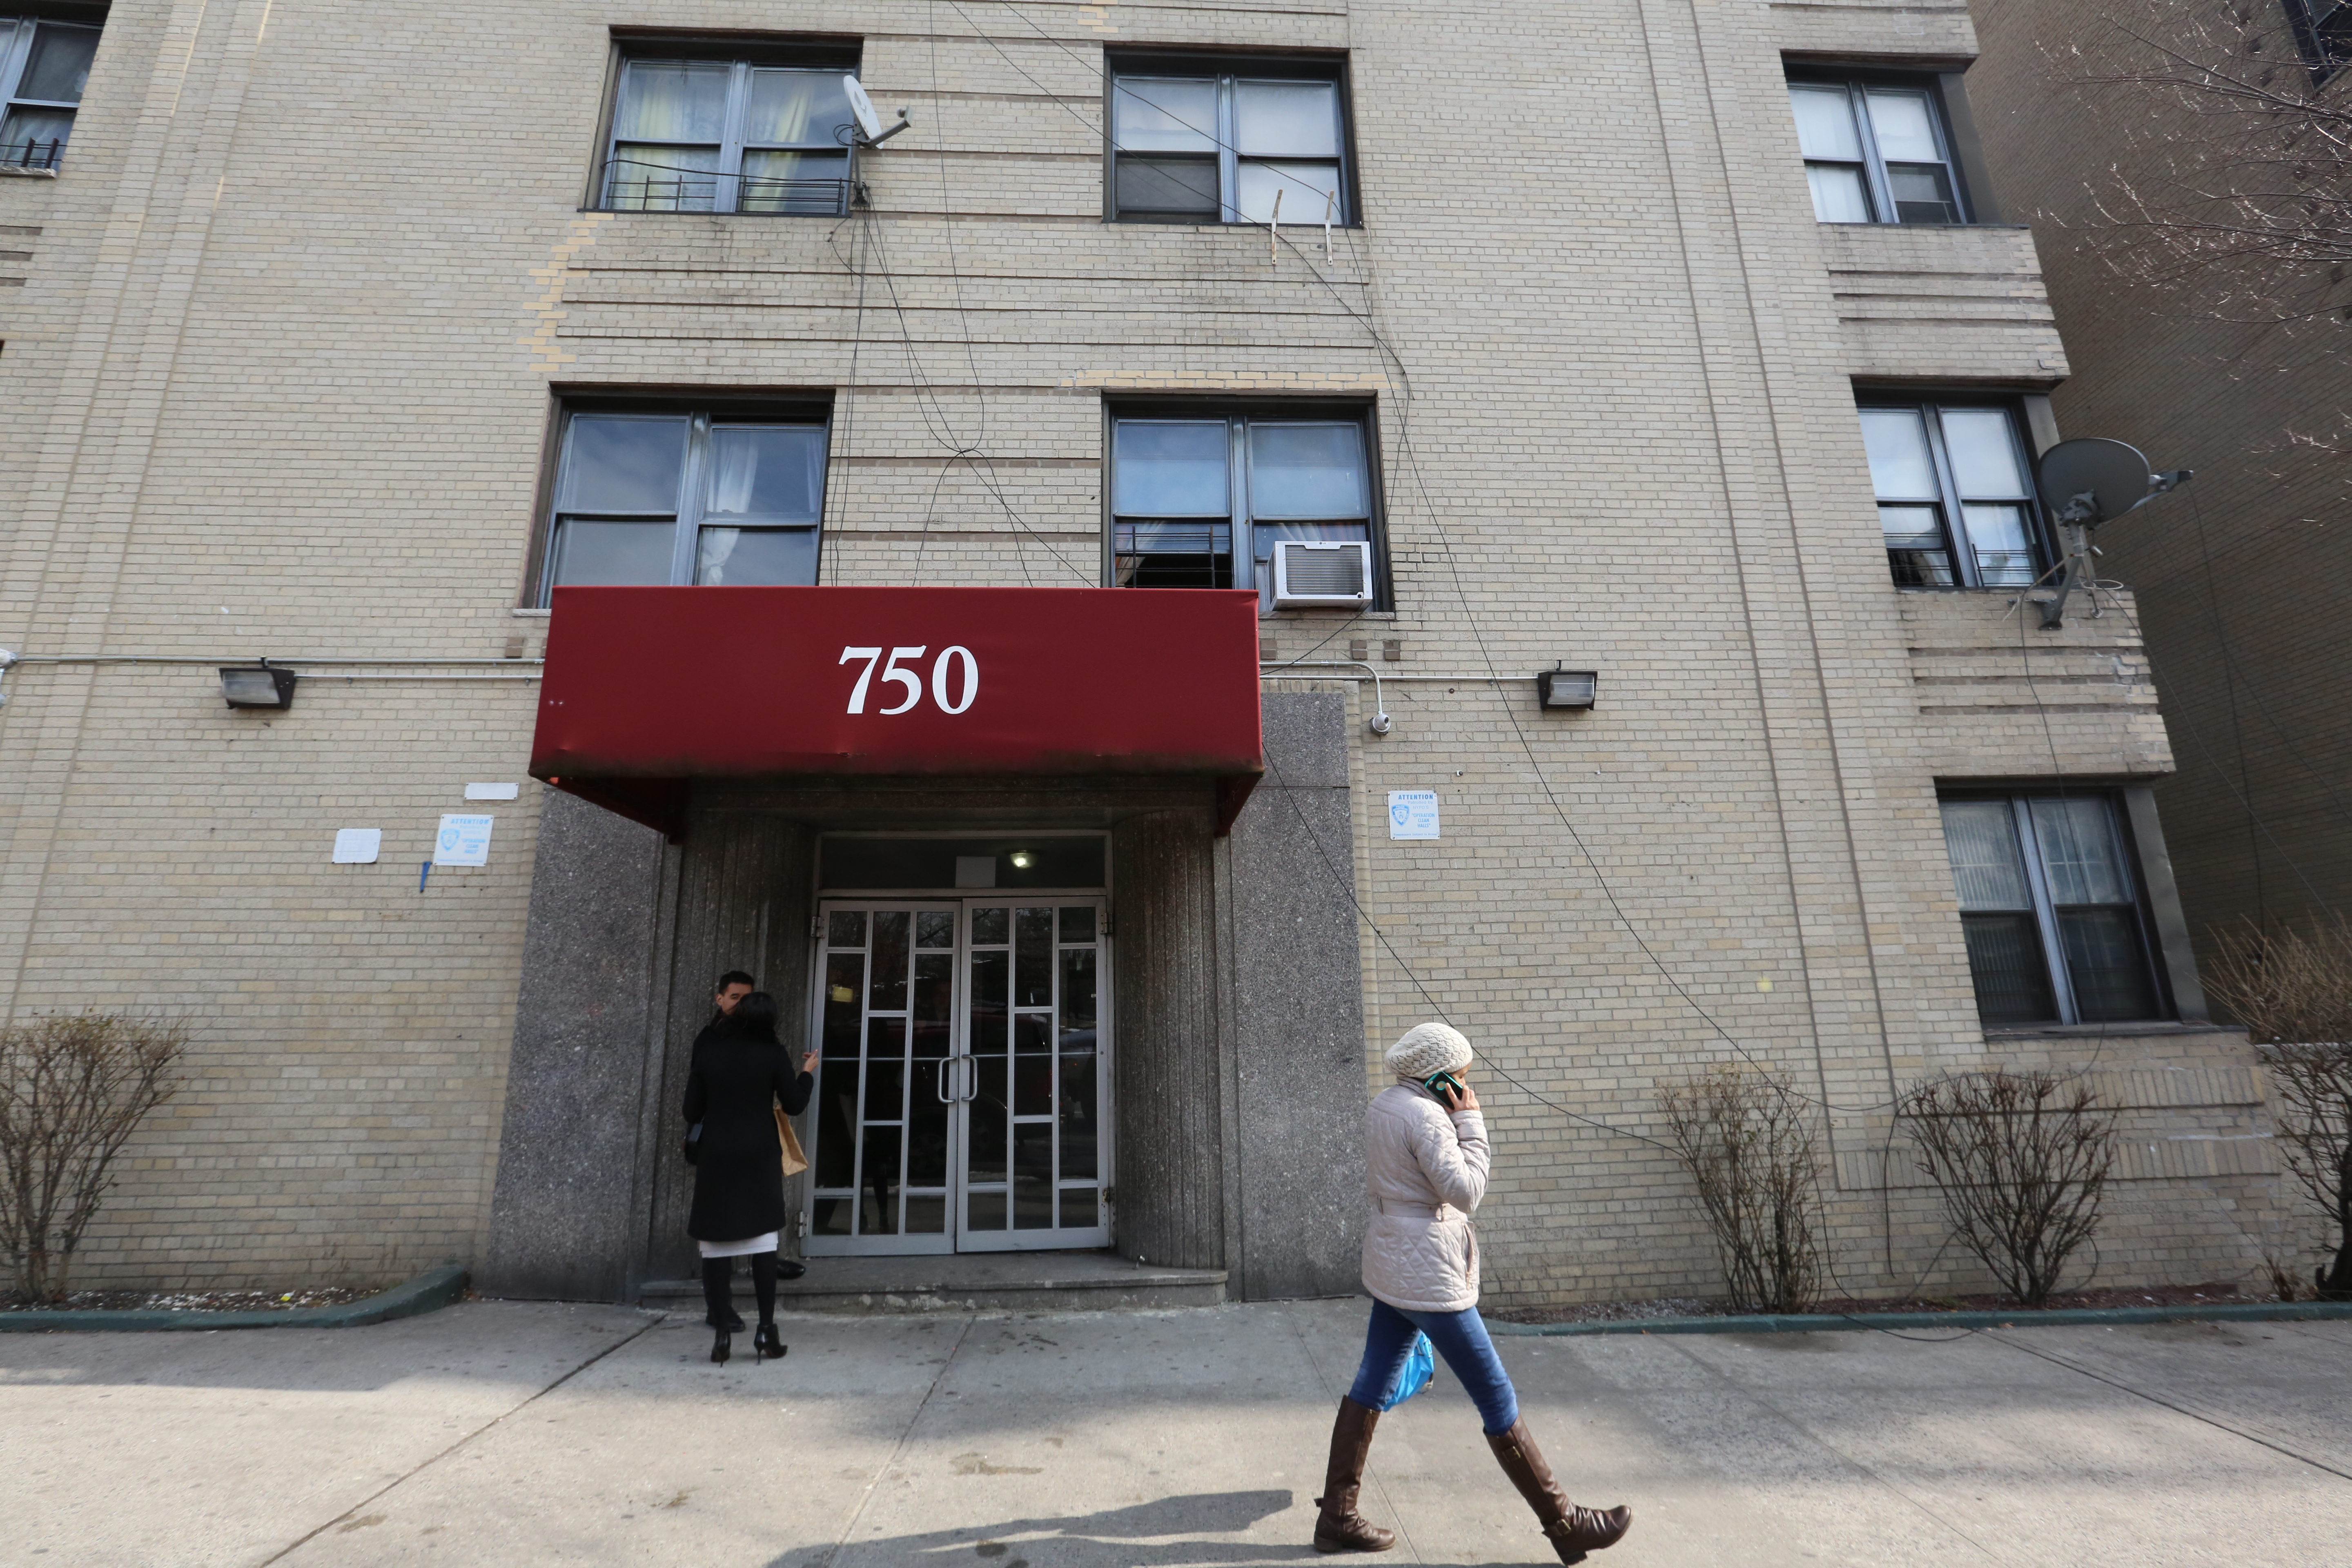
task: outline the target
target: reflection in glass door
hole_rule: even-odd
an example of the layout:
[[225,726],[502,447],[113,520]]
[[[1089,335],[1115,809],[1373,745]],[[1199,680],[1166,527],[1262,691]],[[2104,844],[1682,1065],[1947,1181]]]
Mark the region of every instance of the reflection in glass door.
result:
[[821,1056],[810,1133],[811,1181],[805,1251],[816,1255],[1101,1247],[1109,1244],[1109,1217],[1100,1194],[1108,1172],[1107,1067],[1101,900],[1033,896],[1029,900],[825,901],[820,909],[814,1016]]
[[1100,1132],[1108,1087],[1101,1037],[1100,900],[1039,900],[1028,903],[971,901],[968,906],[967,1065],[959,1063],[966,1134],[959,1251],[1098,1247],[1109,1244],[1109,1221],[1100,1196],[1108,1151]]

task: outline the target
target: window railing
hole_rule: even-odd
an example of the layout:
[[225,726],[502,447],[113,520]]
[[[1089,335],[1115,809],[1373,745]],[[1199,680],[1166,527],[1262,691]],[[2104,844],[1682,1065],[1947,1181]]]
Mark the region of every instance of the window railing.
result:
[[603,175],[603,208],[616,211],[738,213],[761,215],[844,216],[849,213],[855,181],[845,178],[782,178],[699,170],[630,158],[607,159]]
[[60,166],[65,140],[58,138],[46,142],[33,141],[13,145],[0,145],[0,165],[16,168],[54,170]]

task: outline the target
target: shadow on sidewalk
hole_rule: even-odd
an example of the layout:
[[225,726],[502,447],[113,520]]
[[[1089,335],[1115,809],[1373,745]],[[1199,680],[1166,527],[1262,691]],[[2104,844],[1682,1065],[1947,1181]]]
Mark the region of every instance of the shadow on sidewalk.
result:
[[1020,1519],[797,1550],[772,1559],[765,1568],[827,1568],[837,1560],[898,1563],[950,1560],[943,1554],[971,1552],[984,1568],[1025,1568],[1029,1554],[1043,1550],[1056,1568],[1095,1562],[1086,1545],[1101,1544],[1100,1562],[1162,1568],[1316,1560],[1321,1556],[1304,1537],[1296,1542],[1166,1541],[1167,1536],[1233,1534],[1293,1507],[1294,1495],[1283,1489],[1182,1495],[1087,1515]]

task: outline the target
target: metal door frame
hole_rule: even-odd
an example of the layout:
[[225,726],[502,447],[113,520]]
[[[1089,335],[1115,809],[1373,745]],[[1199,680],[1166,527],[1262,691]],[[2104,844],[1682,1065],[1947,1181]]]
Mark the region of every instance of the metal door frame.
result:
[[[966,915],[954,899],[900,894],[889,896],[844,897],[820,900],[816,908],[804,1039],[820,1053],[818,1092],[823,1093],[824,1065],[822,1058],[828,913],[857,910],[867,914],[866,993],[859,1000],[861,1030],[867,1022],[871,995],[872,914],[877,911],[953,912],[957,937],[950,947],[950,1056],[937,1059],[943,1065],[953,1058],[961,1028],[959,994],[963,986]],[[837,1236],[816,1233],[813,1211],[817,1201],[816,1162],[820,1155],[822,1100],[813,1099],[805,1143],[811,1154],[811,1168],[803,1180],[799,1218],[803,1253],[807,1256],[898,1256],[945,1253],[955,1249],[952,1224],[938,1233]],[[854,1139],[851,1200],[854,1214],[863,1211],[864,1107],[868,1076],[861,1070]],[[961,1119],[951,1109],[948,1117],[947,1203],[958,1203],[961,1165]],[[926,1085],[914,1069],[911,994],[906,1090],[910,1100],[926,1088],[936,1093],[937,1082]],[[901,1162],[906,1159],[908,1118],[900,1119]],[[924,950],[914,947],[910,918],[908,962]],[[859,1056],[863,1061],[866,1035],[861,1032]],[[902,1206],[907,1194],[901,1184],[898,1197]]]
[[[1093,1183],[1075,1182],[1073,1187],[1093,1186],[1097,1194],[1099,1224],[1085,1229],[1018,1230],[1011,1225],[1011,1147],[1007,1151],[1007,1226],[1002,1231],[974,1231],[970,1225],[970,1174],[968,1151],[971,1098],[977,1082],[977,1069],[959,1067],[960,1112],[952,1121],[958,1133],[953,1144],[959,1163],[952,1168],[955,1250],[967,1253],[1093,1249],[1110,1247],[1115,1225],[1108,1195],[1114,1166],[1110,905],[1106,891],[1055,893],[1034,889],[998,889],[986,893],[967,893],[958,931],[958,995],[953,1061],[971,1062],[971,914],[974,907],[1089,907],[1096,911],[1096,1106],[1097,1170]],[[1008,1016],[1007,1075],[1016,1054],[1011,1050],[1013,1022]],[[1055,1193],[1062,1191],[1057,1143],[1053,1181]],[[1061,949],[1056,913],[1055,953]]]

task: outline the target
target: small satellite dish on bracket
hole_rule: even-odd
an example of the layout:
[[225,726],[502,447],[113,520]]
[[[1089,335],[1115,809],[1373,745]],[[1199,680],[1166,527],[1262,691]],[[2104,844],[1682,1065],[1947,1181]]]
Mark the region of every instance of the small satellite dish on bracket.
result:
[[856,145],[876,146],[909,128],[909,110],[901,108],[898,121],[885,129],[870,99],[855,75],[845,75],[843,79],[844,88],[856,124]]
[[2062,441],[2042,455],[2038,467],[2041,495],[2059,528],[2064,549],[2064,571],[2053,598],[2038,601],[2043,630],[2062,626],[2065,605],[2073,592],[2096,581],[2090,531],[2191,479],[2193,469],[2152,473],[2145,457],[2129,444],[2109,438],[2089,437]]

